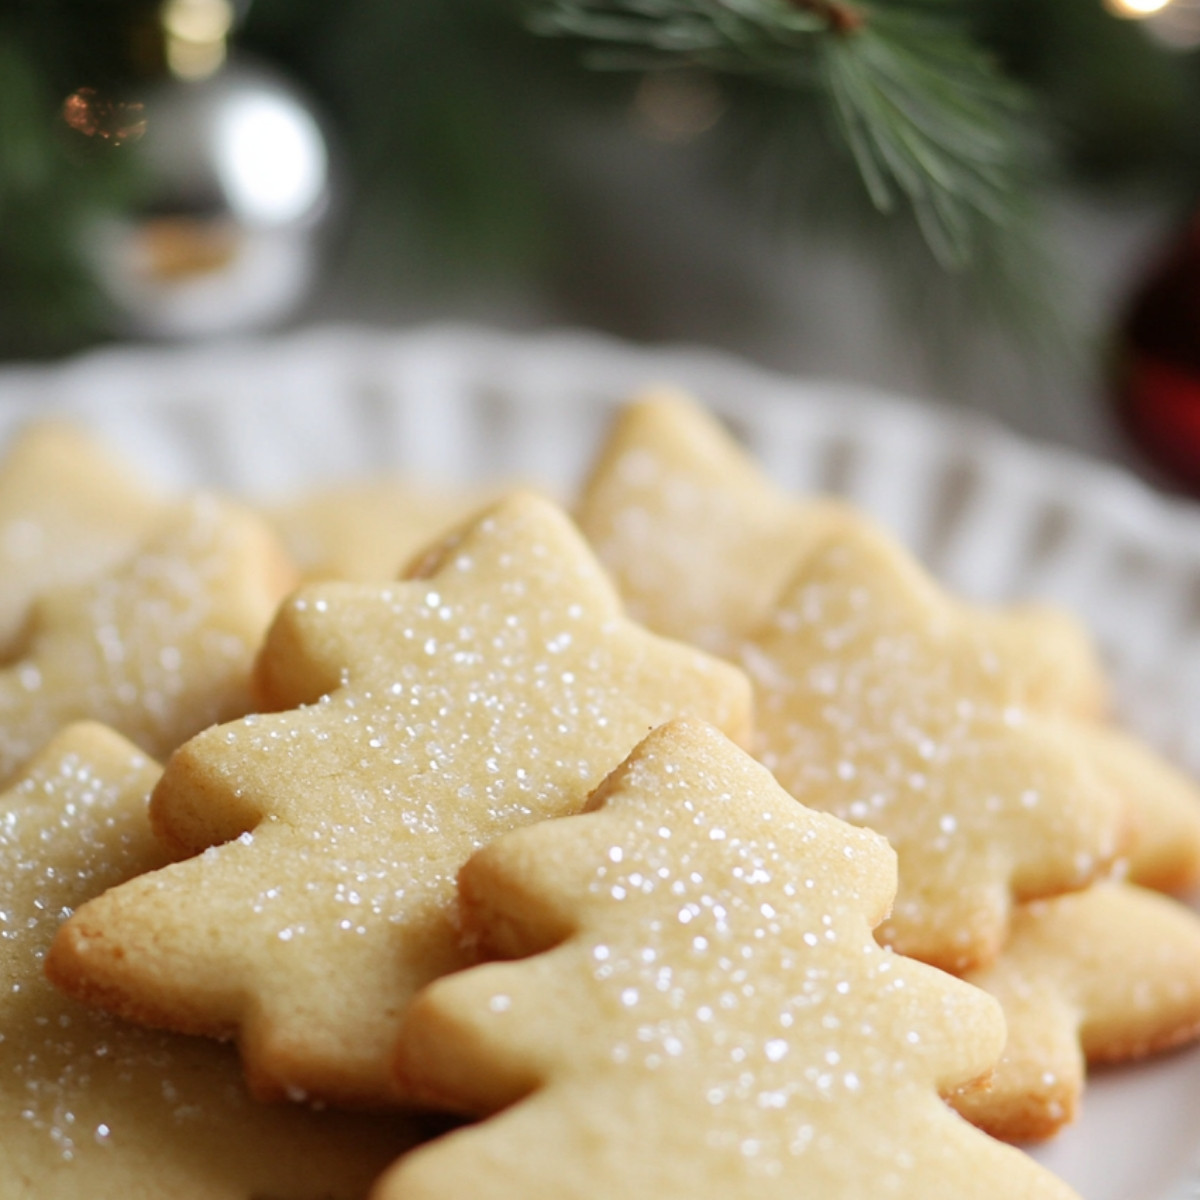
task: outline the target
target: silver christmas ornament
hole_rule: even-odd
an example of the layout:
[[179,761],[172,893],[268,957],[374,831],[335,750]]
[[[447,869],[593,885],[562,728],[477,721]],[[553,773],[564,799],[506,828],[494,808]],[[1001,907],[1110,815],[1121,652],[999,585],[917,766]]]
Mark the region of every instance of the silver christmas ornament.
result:
[[134,211],[107,218],[91,231],[88,247],[97,278],[131,333],[157,337],[197,338],[270,327],[291,315],[310,293],[316,279],[334,191],[329,140],[309,104],[289,82],[273,70],[241,57],[222,55],[218,66],[200,78],[171,77],[144,99],[142,136],[123,150],[135,156],[142,197]]

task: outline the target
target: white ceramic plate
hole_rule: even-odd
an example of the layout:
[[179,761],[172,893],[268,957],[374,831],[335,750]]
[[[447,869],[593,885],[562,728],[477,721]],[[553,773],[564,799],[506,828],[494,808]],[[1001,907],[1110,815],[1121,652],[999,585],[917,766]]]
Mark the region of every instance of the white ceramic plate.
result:
[[[646,383],[668,381],[687,386],[734,425],[778,481],[798,491],[840,492],[875,514],[959,592],[981,599],[1044,598],[1069,606],[1090,626],[1108,662],[1122,719],[1181,763],[1200,775],[1200,510],[1168,503],[1118,471],[1024,443],[977,419],[853,388],[781,378],[700,349],[644,350],[588,335],[560,334],[519,338],[469,329],[441,328],[398,334],[332,327],[274,340],[177,349],[118,348],[58,366],[0,369],[0,437],[32,416],[71,412],[165,483],[218,485],[257,497],[275,496],[317,482],[394,470],[461,482],[519,476],[571,495],[616,402]],[[1089,1200],[1179,1200],[1200,1196],[1200,1049],[1093,1077],[1079,1123],[1037,1154]]]

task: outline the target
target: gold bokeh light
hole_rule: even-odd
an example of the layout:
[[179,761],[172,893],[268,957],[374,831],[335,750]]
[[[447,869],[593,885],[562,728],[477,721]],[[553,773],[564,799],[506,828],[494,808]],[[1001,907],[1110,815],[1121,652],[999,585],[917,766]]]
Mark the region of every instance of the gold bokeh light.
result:
[[1172,0],[1106,0],[1106,6],[1117,16],[1133,19],[1140,19],[1150,17],[1168,7]]
[[225,60],[227,38],[234,22],[235,14],[231,0],[164,0],[160,13],[166,44],[166,57],[169,68],[176,76],[186,79],[203,79],[215,73]]

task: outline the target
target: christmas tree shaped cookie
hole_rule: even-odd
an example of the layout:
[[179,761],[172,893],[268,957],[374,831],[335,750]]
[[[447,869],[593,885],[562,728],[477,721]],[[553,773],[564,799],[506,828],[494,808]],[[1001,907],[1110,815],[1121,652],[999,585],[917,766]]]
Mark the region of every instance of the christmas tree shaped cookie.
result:
[[94,719],[114,727],[149,753],[161,758],[193,734],[215,722],[250,711],[250,674],[257,648],[279,601],[294,581],[292,569],[265,523],[247,510],[212,496],[200,495],[171,509],[146,540],[115,566],[79,585],[48,591],[34,604],[20,657],[0,670],[0,781],[6,778],[63,725],[75,720]]
[[650,628],[723,654],[768,610],[776,594],[808,547],[852,513],[834,500],[797,501],[773,485],[721,425],[681,391],[659,387],[623,407],[585,482],[576,509],[578,524],[615,581],[631,615]]
[[1129,1061],[1179,1045],[1200,1035],[1200,916],[1174,900],[1129,885],[1110,883],[1017,909],[1009,942],[996,963],[966,977],[1001,1001],[1009,1030],[1005,1052],[987,1088],[954,1099],[961,1114],[996,1136],[1020,1142],[1049,1137],[1076,1116],[1083,1090],[1086,1065]]
[[797,800],[885,834],[899,855],[899,886],[895,910],[879,931],[884,941],[904,953],[958,972],[992,960],[1005,940],[1011,900],[1042,897],[1082,887],[1104,870],[1121,849],[1127,819],[1123,800],[1102,778],[1089,752],[1093,727],[1038,711],[1022,684],[995,654],[991,633],[951,601],[891,539],[865,527],[845,529],[812,552],[783,592],[771,616],[746,640],[741,657],[755,683],[758,755]]
[[244,1200],[256,1196],[357,1200],[377,1171],[415,1140],[403,1123],[255,1104],[246,1093],[235,1051],[214,1042],[146,1030],[76,1004],[55,991],[43,976],[43,957],[64,914],[104,889],[166,862],[147,821],[147,799],[160,770],[127,742],[103,727],[84,723],[59,733],[0,799],[0,1060],[0,1193],[8,1200],[87,1197],[91,1200],[127,1200],[185,1196],[192,1200]]
[[398,1066],[415,1090],[450,1108],[479,1115],[508,1110],[418,1150],[382,1178],[372,1200],[421,1200],[457,1196],[530,1200],[626,1196],[644,1200],[888,1196],[1066,1200],[1074,1193],[1027,1157],[968,1126],[941,1098],[987,1073],[1003,1045],[1003,1021],[993,1000],[969,985],[878,946],[871,929],[887,910],[895,880],[893,856],[881,838],[795,804],[762,767],[700,722],[681,721],[655,730],[599,789],[583,815],[518,831],[481,850],[461,872],[465,919],[493,952],[523,960],[488,964],[433,983],[415,1002],[402,1029]]
[[305,1092],[350,1103],[399,1100],[387,1064],[399,1018],[420,985],[469,961],[453,916],[456,872],[473,851],[506,830],[580,809],[591,790],[650,728],[682,712],[704,717],[740,739],[748,736],[749,686],[737,668],[648,633],[626,619],[603,572],[568,519],[548,501],[517,493],[457,532],[424,558],[419,577],[387,585],[334,583],[306,586],[283,606],[269,634],[257,669],[263,697],[276,712],[208,730],[174,754],[153,797],[152,818],[163,839],[183,852],[207,852],[110,892],[79,911],[60,933],[50,961],[55,978],[74,993],[146,1022],[239,1040],[252,1086],[263,1097]]
[[48,590],[82,582],[113,565],[131,552],[161,515],[165,504],[129,467],[112,456],[85,432],[64,423],[41,422],[24,429],[8,447],[0,467],[0,658],[15,655],[32,601]]
[[[717,420],[685,394],[666,388],[654,390],[624,407],[592,467],[577,504],[579,524],[618,585],[631,614],[648,627],[727,655],[766,617],[781,590],[814,546],[842,529],[871,528],[869,519],[833,499],[798,500],[774,484]],[[1032,702],[1040,706],[1091,715],[1105,708],[1107,685],[1091,641],[1073,617],[1054,609],[1032,605],[998,610],[972,609],[973,627]]]

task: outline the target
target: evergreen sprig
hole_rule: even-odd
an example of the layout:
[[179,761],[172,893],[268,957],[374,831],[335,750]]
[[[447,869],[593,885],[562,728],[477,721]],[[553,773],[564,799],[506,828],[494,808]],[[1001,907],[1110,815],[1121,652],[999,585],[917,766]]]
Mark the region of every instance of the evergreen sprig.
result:
[[797,91],[824,99],[843,143],[850,149],[872,201],[882,211],[891,211],[901,196],[908,201],[935,255],[948,267],[970,263],[979,239],[1009,221],[1029,166],[1029,145],[1023,130],[1024,96],[952,17],[952,6],[942,0],[896,0],[892,3],[846,0],[534,0],[529,26],[543,35],[581,39],[590,44],[585,59],[596,68],[654,70],[689,68],[750,77],[780,89]]

